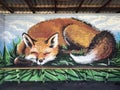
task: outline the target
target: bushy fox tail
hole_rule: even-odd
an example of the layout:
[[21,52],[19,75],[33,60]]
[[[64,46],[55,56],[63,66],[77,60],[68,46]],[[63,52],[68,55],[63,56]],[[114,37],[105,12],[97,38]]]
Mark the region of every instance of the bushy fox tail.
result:
[[116,43],[114,37],[110,32],[106,31],[103,31],[101,32],[94,37],[90,45],[89,46],[87,53],[83,56],[75,56],[71,54],[70,55],[73,59],[74,61],[78,63],[84,64],[93,63],[91,62],[96,61],[110,57],[111,57],[115,50]]

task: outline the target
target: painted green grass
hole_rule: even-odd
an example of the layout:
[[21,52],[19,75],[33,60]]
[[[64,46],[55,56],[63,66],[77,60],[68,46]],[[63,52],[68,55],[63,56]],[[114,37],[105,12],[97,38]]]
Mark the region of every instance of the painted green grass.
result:
[[15,81],[19,83],[23,82],[24,81],[33,81],[37,82],[38,81],[42,82],[51,81],[106,81],[104,82],[111,81],[120,81],[120,70],[109,69],[101,70],[93,70],[85,69],[87,70],[77,69],[52,69],[54,70],[48,69],[28,69],[30,70],[26,69],[23,70],[19,69],[14,70],[16,69],[11,70],[7,69],[9,70],[0,70],[0,75],[2,75],[0,79],[0,83],[2,83],[6,81],[11,81],[9,82]]
[[[46,69],[42,68],[44,69],[12,69],[0,69],[0,83],[4,82],[5,81],[15,81],[19,83],[23,81],[40,81],[44,82],[49,81],[92,81],[120,81],[120,70],[118,69],[108,69],[92,70],[88,68],[89,69],[79,69],[81,68],[73,69]],[[7,49],[5,43],[4,45],[4,49],[3,53],[0,53],[0,67],[5,67],[14,66],[13,62],[14,60],[18,55],[16,52],[17,42],[16,44],[13,40],[13,47],[9,52]],[[81,67],[85,65],[77,64],[70,58],[69,54],[60,54],[55,60],[44,65],[43,67],[46,66],[79,66]],[[117,50],[114,56],[113,57],[110,61],[110,65],[108,66],[114,66],[119,67],[120,65],[120,42],[118,42],[116,46]],[[108,59],[107,59],[100,62],[94,62],[93,64],[87,65],[92,66],[105,66],[109,65],[107,64]],[[82,52],[79,53],[82,54]]]
[[[6,46],[4,43],[4,48],[3,53],[0,53],[0,67],[11,66],[15,65],[13,64],[14,60],[18,55],[16,51],[17,45],[20,41],[19,39],[17,43],[16,44],[13,40],[13,49],[12,47],[10,51],[8,51]],[[50,62],[49,62],[43,66],[85,66],[80,64],[75,63],[69,55],[70,54],[60,53],[56,59],[54,61]],[[116,44],[116,48],[117,48],[115,53],[112,58],[109,59],[109,58],[105,60],[102,60],[98,62],[98,61],[91,64],[89,64],[87,65],[94,66],[108,66],[108,62],[110,63],[109,66],[120,66],[120,41]],[[79,53],[76,54],[83,55],[82,49]],[[64,47],[62,48],[66,49],[68,48]]]

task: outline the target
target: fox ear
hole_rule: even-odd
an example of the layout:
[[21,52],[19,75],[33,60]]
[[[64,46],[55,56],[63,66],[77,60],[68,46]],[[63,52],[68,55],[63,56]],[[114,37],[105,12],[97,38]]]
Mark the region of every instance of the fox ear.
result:
[[24,33],[22,34],[23,40],[26,46],[31,48],[33,45],[34,44],[32,39],[28,34]]
[[48,43],[50,46],[48,47],[54,48],[58,46],[58,33],[57,33],[53,35],[48,39]]

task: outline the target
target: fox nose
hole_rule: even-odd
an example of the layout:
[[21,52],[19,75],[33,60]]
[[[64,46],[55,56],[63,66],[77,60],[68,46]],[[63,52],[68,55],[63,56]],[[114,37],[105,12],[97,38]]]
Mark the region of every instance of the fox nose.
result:
[[44,60],[39,60],[40,63],[44,62],[42,61]]

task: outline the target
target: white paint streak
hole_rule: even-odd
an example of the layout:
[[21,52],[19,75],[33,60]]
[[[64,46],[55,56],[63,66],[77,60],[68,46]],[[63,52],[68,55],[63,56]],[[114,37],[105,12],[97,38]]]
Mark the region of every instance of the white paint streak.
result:
[[96,54],[93,52],[89,53],[87,55],[83,56],[75,56],[72,54],[70,54],[70,55],[76,63],[82,64],[86,64],[93,63],[91,62],[98,60],[96,58]]

